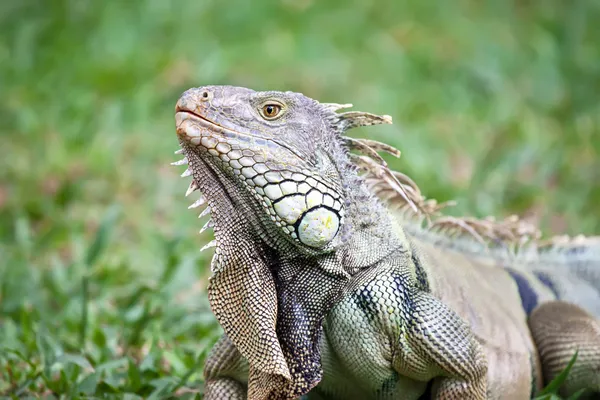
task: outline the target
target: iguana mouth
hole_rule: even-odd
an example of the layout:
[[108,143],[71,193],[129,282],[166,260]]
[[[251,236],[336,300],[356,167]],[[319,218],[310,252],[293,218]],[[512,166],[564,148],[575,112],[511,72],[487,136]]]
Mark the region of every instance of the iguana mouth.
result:
[[207,122],[212,125],[222,128],[224,128],[222,126],[199,114],[193,111],[184,109],[178,106],[176,109],[176,115],[177,117],[177,113],[181,113],[188,114],[198,119],[203,120]]
[[217,132],[223,134],[227,137],[234,135],[239,136],[250,136],[243,133],[223,126],[196,112],[177,106],[175,115],[177,130],[177,134],[183,136],[193,144],[198,145],[191,140],[200,136],[199,132],[194,131],[190,132],[188,127],[182,126],[185,121],[190,120],[194,121],[211,132]]
[[195,112],[178,108],[175,115],[176,120],[177,134],[184,138],[192,144],[196,146],[200,144],[202,133],[199,129],[192,129],[195,127],[190,124],[185,124],[186,121],[193,121],[212,134],[217,133],[223,134],[225,137],[240,136],[249,136],[245,134],[225,127]]

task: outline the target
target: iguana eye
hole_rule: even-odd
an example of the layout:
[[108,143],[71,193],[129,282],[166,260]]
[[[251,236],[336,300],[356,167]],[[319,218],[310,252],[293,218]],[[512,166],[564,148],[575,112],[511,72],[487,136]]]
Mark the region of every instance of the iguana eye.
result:
[[261,111],[262,117],[268,120],[272,120],[280,116],[280,114],[282,110],[282,106],[279,104],[271,102],[263,105]]

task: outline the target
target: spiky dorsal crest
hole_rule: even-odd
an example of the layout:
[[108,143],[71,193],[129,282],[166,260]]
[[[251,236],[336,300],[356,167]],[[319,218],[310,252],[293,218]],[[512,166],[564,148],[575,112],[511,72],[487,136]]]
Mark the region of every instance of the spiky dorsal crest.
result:
[[[384,152],[400,158],[401,152],[389,144],[367,139],[360,139],[341,136],[347,148],[361,154],[350,154],[350,160],[358,168],[364,172],[364,180],[372,193],[387,204],[389,208],[399,211],[404,217],[420,224],[424,229],[439,232],[451,238],[468,236],[485,247],[518,249],[526,245],[532,245],[539,250],[570,249],[588,246],[600,246],[600,236],[594,237],[577,236],[573,238],[566,236],[557,236],[542,240],[540,230],[536,226],[513,215],[498,221],[492,216],[481,219],[470,217],[455,217],[442,214],[444,208],[455,205],[454,201],[440,203],[433,199],[429,199],[424,196],[416,183],[404,173],[392,170],[378,152]],[[343,104],[325,103],[324,107],[334,112],[334,122],[342,132],[355,127],[382,124],[392,124],[392,118],[386,115],[382,116],[363,112],[353,112],[335,113],[339,109],[352,107],[352,104]]]
[[347,130],[358,127],[382,124],[392,124],[392,117],[388,115],[379,116],[375,114],[357,111],[353,111],[340,113],[336,113],[337,110],[352,107],[353,104],[322,103],[323,108],[332,114],[329,117],[331,123],[342,133],[342,139],[344,144],[347,148],[364,154],[364,156],[353,154],[349,155],[351,162],[360,169],[368,171],[372,173],[383,181],[401,195],[408,206],[412,208],[416,214],[419,210],[409,195],[405,190],[403,185],[394,175],[383,158],[377,153],[380,151],[388,153],[400,158],[400,151],[395,148],[384,143],[373,140],[363,139],[356,139],[343,135]]

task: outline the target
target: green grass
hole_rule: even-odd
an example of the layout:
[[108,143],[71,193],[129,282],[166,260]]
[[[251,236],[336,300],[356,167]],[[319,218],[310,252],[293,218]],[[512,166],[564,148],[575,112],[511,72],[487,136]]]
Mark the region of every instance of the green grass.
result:
[[395,126],[364,128],[354,134],[391,142],[403,151],[403,158],[392,165],[414,177],[427,196],[460,201],[452,213],[482,216],[518,213],[539,224],[546,233],[600,233],[600,33],[600,3],[592,1],[382,1],[249,1],[145,0],[127,1],[23,0],[0,2],[0,303],[0,395],[17,397],[27,395],[134,397],[162,398],[177,393],[193,397],[202,391],[201,362],[220,331],[206,302],[207,256],[197,250],[210,236],[196,234],[202,223],[195,219],[183,195],[188,183],[177,177],[181,171],[168,165],[176,148],[173,108],[178,95],[188,87],[209,84],[234,84],[260,89],[296,90],[323,101],[355,103],[356,109],[394,116]]

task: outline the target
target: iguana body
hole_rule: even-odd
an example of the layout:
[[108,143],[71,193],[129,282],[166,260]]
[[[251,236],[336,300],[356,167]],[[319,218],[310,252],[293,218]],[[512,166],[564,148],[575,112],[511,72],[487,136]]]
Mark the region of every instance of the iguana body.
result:
[[[193,180],[188,193],[200,188],[210,205],[216,238],[209,293],[211,305],[226,334],[216,345],[206,363],[206,398],[290,399],[305,395],[319,399],[417,399],[424,395],[440,399],[527,398],[564,368],[577,348],[580,356],[565,390],[572,392],[584,386],[600,392],[600,243],[593,237],[543,245],[538,242],[520,243],[534,232],[514,219],[498,222],[436,217],[439,205],[425,200],[409,178],[390,171],[375,150],[396,151],[383,143],[345,138],[344,131],[353,127],[390,122],[390,118],[359,112],[336,113],[348,105],[322,104],[297,93],[259,92],[237,87],[213,86],[187,90],[176,107],[177,133]],[[367,175],[359,176],[358,169],[367,169]],[[362,156],[350,154],[349,149],[360,151]]]

